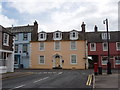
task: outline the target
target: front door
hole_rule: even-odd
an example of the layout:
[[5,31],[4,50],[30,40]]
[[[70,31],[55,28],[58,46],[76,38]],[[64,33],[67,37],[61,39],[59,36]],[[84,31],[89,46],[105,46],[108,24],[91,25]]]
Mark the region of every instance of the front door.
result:
[[61,69],[62,65],[61,67],[61,57],[58,55],[57,54],[54,58],[54,68]]
[[19,68],[20,60],[20,55],[15,55],[14,60],[14,68]]
[[61,67],[60,64],[60,58],[56,58],[55,61],[55,67]]

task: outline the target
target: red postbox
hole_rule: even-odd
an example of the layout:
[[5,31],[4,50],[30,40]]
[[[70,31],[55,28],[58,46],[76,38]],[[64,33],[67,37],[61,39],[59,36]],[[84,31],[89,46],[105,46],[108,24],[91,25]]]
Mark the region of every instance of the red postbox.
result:
[[98,73],[98,64],[96,63],[94,63],[94,74],[97,75]]

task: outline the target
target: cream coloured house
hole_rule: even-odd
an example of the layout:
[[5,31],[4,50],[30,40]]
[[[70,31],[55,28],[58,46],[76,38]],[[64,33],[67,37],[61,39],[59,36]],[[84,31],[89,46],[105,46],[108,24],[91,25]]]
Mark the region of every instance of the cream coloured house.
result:
[[87,43],[84,37],[85,37],[83,32],[85,28],[85,24],[83,23],[82,31],[79,31],[73,30],[69,32],[65,32],[57,31],[48,33],[46,32],[41,31],[43,32],[38,33],[38,37],[34,38],[36,37],[33,38],[30,44],[31,53],[30,62],[30,68],[37,69],[52,69],[56,68],[63,69],[87,69],[88,67],[87,52],[86,43]]

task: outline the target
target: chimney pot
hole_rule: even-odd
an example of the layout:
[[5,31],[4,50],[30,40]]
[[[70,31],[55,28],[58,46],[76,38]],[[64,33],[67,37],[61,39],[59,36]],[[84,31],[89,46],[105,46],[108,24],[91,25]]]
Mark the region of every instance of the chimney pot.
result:
[[95,25],[94,30],[96,33],[98,30],[98,29],[97,25]]
[[83,21],[81,26],[82,28],[82,32],[85,32],[85,25]]

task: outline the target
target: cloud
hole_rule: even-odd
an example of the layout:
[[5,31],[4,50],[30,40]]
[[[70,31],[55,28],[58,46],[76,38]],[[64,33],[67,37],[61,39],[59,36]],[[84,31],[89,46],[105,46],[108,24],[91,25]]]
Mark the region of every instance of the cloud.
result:
[[13,19],[8,18],[7,16],[1,15],[0,16],[0,25],[2,25],[4,27],[10,27],[15,24],[17,23],[17,21]]
[[[39,27],[42,28],[38,30],[52,31],[59,30],[65,31],[69,31],[73,29],[81,30],[81,23],[84,21],[86,23],[87,31],[92,31],[95,24],[98,25],[98,26],[100,30],[104,30],[105,29],[105,25],[103,25],[102,21],[107,18],[109,19],[109,26],[110,30],[117,30],[118,24],[117,26],[118,20],[118,8],[117,4],[119,0],[68,0],[70,1],[66,0],[23,0],[5,0],[12,3],[7,4],[9,5],[7,6],[14,8],[21,13],[21,14],[26,15],[27,18],[21,18],[24,19],[22,20],[30,18],[29,19],[27,23],[32,23],[36,18],[40,25]],[[31,21],[32,19],[33,21]],[[45,15],[46,14],[48,15]]]
[[55,1],[51,0],[50,1],[46,0],[45,1],[43,0],[23,0],[25,1],[21,0],[17,0],[13,1],[12,0],[8,0],[8,2],[12,2],[8,5],[11,7],[16,8],[16,10],[17,10],[21,13],[36,14],[49,10],[55,8],[60,8],[60,5],[63,3],[65,3],[60,1],[60,0]]
[[2,3],[0,1],[0,15],[2,12]]

